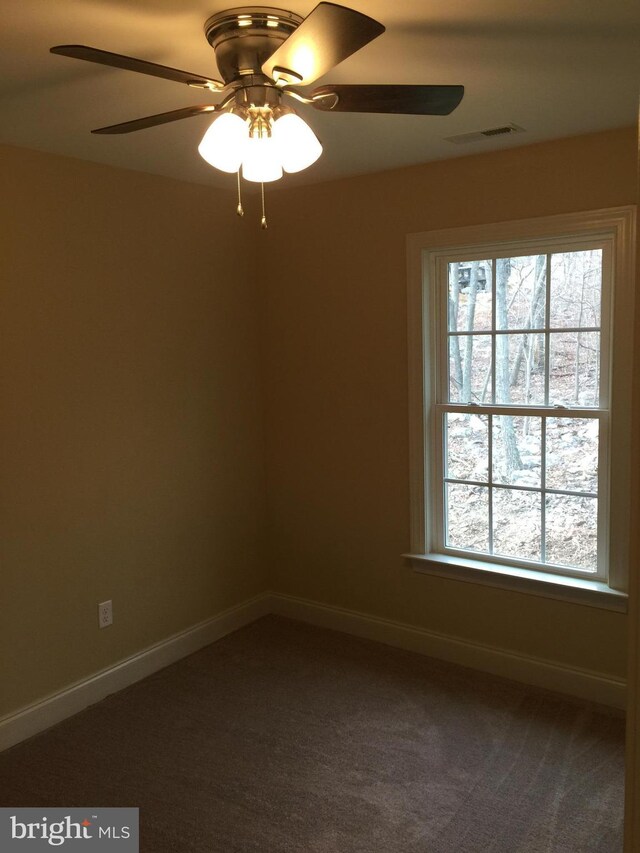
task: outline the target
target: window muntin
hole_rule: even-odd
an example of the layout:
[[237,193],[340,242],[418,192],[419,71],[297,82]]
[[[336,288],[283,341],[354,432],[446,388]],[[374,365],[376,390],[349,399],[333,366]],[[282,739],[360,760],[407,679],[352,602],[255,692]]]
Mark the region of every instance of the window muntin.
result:
[[596,579],[606,579],[608,494],[606,488],[608,417],[608,330],[600,317],[609,293],[610,245],[606,242],[576,240],[553,246],[478,252],[453,251],[437,258],[435,287],[440,295],[436,341],[436,375],[433,411],[436,446],[433,525],[437,547],[441,552]]

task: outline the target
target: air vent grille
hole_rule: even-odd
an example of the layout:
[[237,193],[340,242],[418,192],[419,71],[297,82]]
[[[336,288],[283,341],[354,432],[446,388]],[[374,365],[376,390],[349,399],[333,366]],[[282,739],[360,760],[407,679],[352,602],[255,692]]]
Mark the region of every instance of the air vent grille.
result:
[[517,133],[525,132],[525,129],[515,124],[511,123],[506,125],[474,132],[463,134],[445,138],[445,141],[451,142],[455,144],[464,144],[482,141],[483,139],[505,135],[510,135]]

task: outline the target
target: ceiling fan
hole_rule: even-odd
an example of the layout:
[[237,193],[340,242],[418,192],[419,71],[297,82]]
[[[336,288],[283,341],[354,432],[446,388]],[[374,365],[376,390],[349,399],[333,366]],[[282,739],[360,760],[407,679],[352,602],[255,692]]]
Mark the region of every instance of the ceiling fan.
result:
[[[427,115],[447,115],[457,107],[465,93],[462,85],[323,85],[306,92],[298,87],[307,87],[386,30],[383,25],[360,12],[332,3],[320,2],[305,19],[292,12],[270,7],[240,7],[212,15],[205,23],[205,36],[213,49],[222,81],[83,45],[61,45],[50,48],[53,53],[159,77],[207,90],[223,97],[218,103],[196,105],[92,130],[96,134],[116,134],[127,133],[203,114],[216,114],[199,147],[200,154],[215,168],[238,174],[238,192],[241,167],[244,179],[262,183],[279,179],[284,172],[300,172],[317,160],[323,149],[313,131],[284,100],[291,98],[325,112],[358,112]],[[266,227],[263,204],[262,226]],[[237,212],[242,215],[240,198]]]

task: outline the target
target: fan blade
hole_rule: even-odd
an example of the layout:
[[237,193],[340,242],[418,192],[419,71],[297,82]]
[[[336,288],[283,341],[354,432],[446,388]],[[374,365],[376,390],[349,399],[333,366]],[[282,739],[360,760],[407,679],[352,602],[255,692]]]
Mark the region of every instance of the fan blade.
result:
[[323,111],[431,115],[448,115],[458,106],[464,94],[464,86],[458,85],[341,85],[337,84],[319,87],[313,90],[310,97],[315,108]]
[[356,11],[336,4],[321,2],[269,58],[262,66],[263,72],[269,77],[277,79],[279,70],[286,81],[306,85],[311,83],[385,31],[384,26],[371,18]]
[[62,45],[51,47],[50,52],[56,54],[150,75],[198,87],[205,88],[217,91],[223,88],[225,84],[220,81],[154,63],[82,45]]
[[206,113],[214,112],[219,108],[214,105],[198,105],[154,115],[118,124],[97,129],[90,131],[94,134],[118,134],[127,133],[175,121]]

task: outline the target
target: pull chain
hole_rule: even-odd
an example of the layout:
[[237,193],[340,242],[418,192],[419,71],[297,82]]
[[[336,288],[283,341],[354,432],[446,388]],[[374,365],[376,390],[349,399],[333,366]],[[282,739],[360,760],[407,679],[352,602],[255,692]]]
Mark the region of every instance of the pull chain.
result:
[[262,212],[261,225],[261,229],[266,230],[267,228],[267,221],[266,217],[265,202],[264,183],[261,183]]
[[240,218],[244,216],[244,211],[242,206],[241,191],[240,173],[240,169],[238,169],[237,174],[237,189],[238,197],[237,214]]

